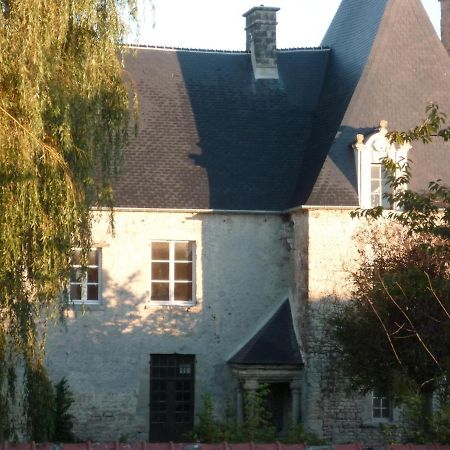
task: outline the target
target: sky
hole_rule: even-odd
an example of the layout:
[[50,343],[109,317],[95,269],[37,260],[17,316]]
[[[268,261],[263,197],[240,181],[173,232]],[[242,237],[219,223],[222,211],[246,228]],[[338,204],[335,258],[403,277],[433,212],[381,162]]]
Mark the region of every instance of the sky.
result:
[[[264,3],[260,0],[140,0],[139,38],[130,38],[128,43],[138,43],[144,45],[230,50],[245,50],[245,20],[241,15],[254,6],[261,5],[279,7],[277,33],[277,48],[310,47],[318,46],[339,5],[341,0],[268,0]],[[421,0],[434,26],[439,34],[440,6],[439,0]]]

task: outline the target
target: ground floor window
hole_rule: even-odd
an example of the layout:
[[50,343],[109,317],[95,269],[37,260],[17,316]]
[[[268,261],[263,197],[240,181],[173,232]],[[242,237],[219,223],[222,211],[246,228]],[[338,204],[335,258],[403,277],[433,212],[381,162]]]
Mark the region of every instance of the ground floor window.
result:
[[385,396],[381,393],[375,391],[372,396],[372,416],[374,420],[388,421],[392,419],[392,403],[389,397]]
[[150,354],[150,431],[149,438],[150,442],[181,442],[186,433],[192,430],[194,421],[194,391],[195,355],[169,354]]

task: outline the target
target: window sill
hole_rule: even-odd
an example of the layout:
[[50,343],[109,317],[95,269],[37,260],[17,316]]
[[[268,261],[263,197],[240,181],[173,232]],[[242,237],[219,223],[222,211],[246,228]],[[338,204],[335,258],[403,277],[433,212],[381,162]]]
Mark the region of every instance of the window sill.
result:
[[388,426],[397,427],[398,425],[399,424],[395,421],[390,419],[382,420],[384,419],[372,419],[374,420],[367,421],[363,421],[361,425],[364,428],[373,428],[371,429],[379,428],[384,426]]
[[192,307],[196,305],[196,301],[188,301],[190,302],[184,301],[159,301],[149,300],[147,305],[158,307],[162,307],[164,306],[169,307],[173,306],[174,307]]
[[106,308],[105,307],[104,303],[100,302],[68,302],[68,307],[73,309],[77,311],[89,312],[92,311],[102,311]]

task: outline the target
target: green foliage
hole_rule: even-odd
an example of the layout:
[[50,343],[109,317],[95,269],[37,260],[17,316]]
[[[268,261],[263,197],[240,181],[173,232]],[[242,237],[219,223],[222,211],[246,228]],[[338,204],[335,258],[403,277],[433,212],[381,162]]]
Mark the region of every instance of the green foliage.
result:
[[244,406],[245,418],[243,422],[241,431],[242,435],[241,441],[270,442],[274,441],[276,437],[276,430],[271,421],[272,417],[271,413],[267,408],[267,397],[269,393],[269,386],[266,384],[260,384],[256,390],[246,392],[244,396]]
[[55,415],[54,422],[54,432],[52,442],[62,442],[66,443],[75,441],[75,437],[72,430],[73,426],[73,416],[69,411],[74,401],[73,393],[71,391],[68,385],[67,379],[64,376],[55,386],[55,407],[54,411]]
[[27,417],[29,433],[32,440],[39,442],[51,442],[54,434],[55,426],[54,406],[55,402],[55,395],[53,386],[48,377],[45,367],[39,363],[35,365],[27,364],[25,370],[25,405],[24,409]]
[[[331,320],[341,356],[343,370],[353,388],[363,391],[379,390],[403,403],[406,407],[411,437],[415,442],[448,441],[448,402],[442,402],[439,411],[434,413],[429,400],[434,392],[448,392],[450,376],[450,249],[450,189],[439,180],[430,182],[427,192],[419,193],[404,188],[411,180],[410,162],[404,161],[397,163],[385,158],[382,162],[389,174],[388,181],[392,189],[390,194],[385,194],[390,204],[396,205],[399,210],[386,212],[380,207],[352,212],[352,216],[368,218],[368,223],[360,237],[360,265],[352,274],[354,289],[353,298],[337,310]],[[446,117],[435,104],[427,108],[428,117],[420,125],[406,132],[394,132],[387,134],[390,140],[400,145],[414,141],[429,142],[439,137],[447,142],[450,138],[450,128],[445,127]]]
[[311,445],[319,445],[324,443],[314,435],[304,431],[302,425],[290,423],[287,435],[281,438],[276,436],[276,430],[271,421],[271,416],[270,412],[267,408],[268,385],[260,385],[257,390],[246,393],[244,398],[245,412],[245,416],[242,423],[238,423],[231,413],[226,414],[225,421],[221,422],[215,417],[214,412],[213,401],[210,394],[205,394],[202,399],[203,403],[202,408],[198,415],[198,423],[192,433],[188,433],[185,438],[187,442],[217,443],[220,442],[252,442],[269,443],[278,440],[287,443],[307,443]]
[[244,397],[245,413],[245,417],[242,423],[237,423],[235,419],[228,417],[226,421],[222,422],[218,421],[214,414],[213,402],[211,396],[207,394],[203,396],[203,406],[198,416],[198,424],[194,429],[193,433],[189,433],[186,437],[187,440],[195,442],[211,443],[224,442],[246,442],[250,441],[259,442],[274,442],[276,434],[275,428],[270,421],[270,413],[266,407],[266,398],[268,393],[268,389],[267,385],[260,385],[256,391],[247,393]]
[[193,442],[214,443],[224,441],[228,431],[229,427],[224,424],[221,424],[216,418],[214,414],[213,402],[211,395],[207,393],[202,396],[202,407],[200,411],[197,415],[198,419],[198,423],[192,433],[188,433],[186,439]]
[[25,380],[24,413],[26,415],[29,437],[36,442],[75,442],[75,437],[72,431],[73,423],[72,421],[73,417],[69,411],[71,406],[74,402],[73,395],[68,385],[67,379],[63,378],[57,383],[54,386],[49,379],[45,368],[42,364],[38,363],[35,365],[28,364],[25,369]]
[[[20,364],[42,358],[45,338],[46,318],[57,317],[61,306],[61,293],[68,277],[70,261],[74,247],[82,247],[85,261],[91,242],[91,207],[96,205],[113,206],[111,179],[118,170],[129,127],[129,103],[128,88],[123,85],[120,46],[126,31],[126,20],[136,14],[136,0],[42,0],[24,1],[0,0],[0,170],[0,404],[2,408],[0,423],[0,436],[6,436],[11,430],[8,407],[13,401],[12,385],[8,381],[8,373]],[[29,387],[33,391],[33,377],[30,372]]]
[[319,438],[315,434],[308,432],[306,432],[302,424],[296,424],[291,421],[289,425],[287,435],[281,439],[282,442],[288,444],[293,444],[304,443],[310,445],[325,445],[325,441]]
[[438,396],[438,400],[437,405],[433,408],[431,396],[417,395],[412,395],[405,401],[405,414],[407,421],[406,435],[408,441],[420,444],[436,443],[443,444],[450,444],[450,399],[448,395],[442,392]]

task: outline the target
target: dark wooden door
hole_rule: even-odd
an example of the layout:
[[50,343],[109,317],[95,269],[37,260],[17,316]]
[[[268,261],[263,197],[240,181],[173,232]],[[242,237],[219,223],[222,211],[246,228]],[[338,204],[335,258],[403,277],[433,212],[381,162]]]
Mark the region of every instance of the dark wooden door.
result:
[[185,434],[192,430],[194,418],[194,379],[195,359],[194,355],[166,354],[151,354],[150,365],[150,429],[149,438],[150,442],[181,442]]

